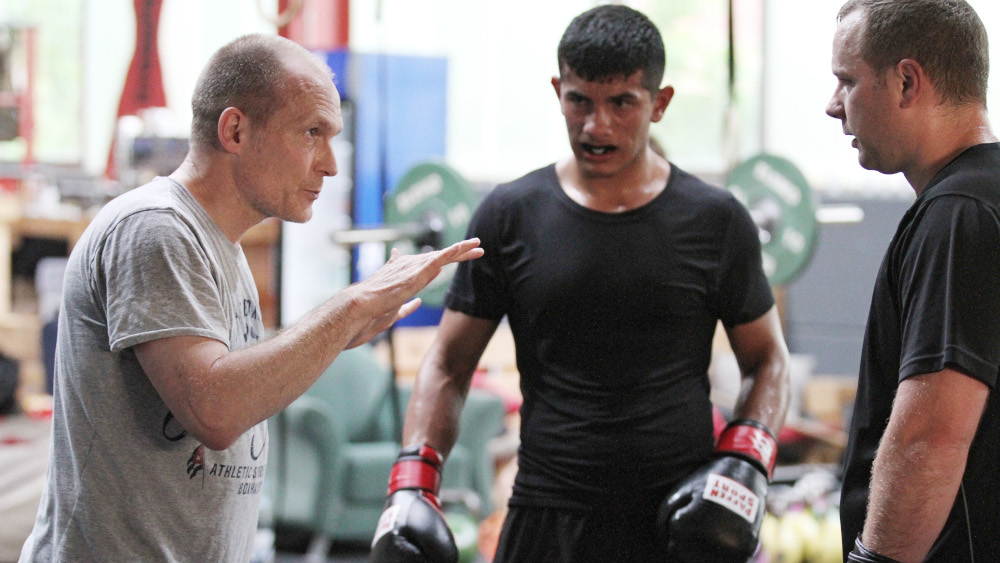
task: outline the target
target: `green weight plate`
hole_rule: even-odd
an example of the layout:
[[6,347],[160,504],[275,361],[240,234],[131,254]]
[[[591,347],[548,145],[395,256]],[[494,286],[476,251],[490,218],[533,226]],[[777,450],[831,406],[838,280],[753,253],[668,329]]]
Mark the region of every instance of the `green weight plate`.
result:
[[[464,240],[468,225],[479,199],[469,183],[450,167],[439,163],[428,162],[416,165],[405,174],[393,192],[388,195],[384,207],[385,224],[389,227],[420,223],[426,224],[437,223],[441,228],[439,249]],[[457,265],[452,263],[418,295],[427,306],[441,307]],[[401,239],[395,246],[405,253],[421,252],[426,249],[417,248],[415,242]]]
[[762,263],[770,284],[781,285],[792,280],[804,270],[811,258],[818,234],[815,205],[809,185],[802,173],[787,159],[767,154],[758,154],[741,163],[732,170],[726,180],[726,188],[748,208],[759,229],[762,251]]

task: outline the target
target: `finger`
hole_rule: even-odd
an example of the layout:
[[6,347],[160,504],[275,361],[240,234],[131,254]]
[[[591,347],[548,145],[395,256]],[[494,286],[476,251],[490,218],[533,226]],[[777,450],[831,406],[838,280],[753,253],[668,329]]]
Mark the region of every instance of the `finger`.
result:
[[485,251],[480,248],[474,248],[461,255],[458,256],[451,260],[451,262],[461,262],[479,258],[485,255]]
[[390,260],[391,260],[400,256],[401,252],[398,248],[394,247],[393,247],[390,252]]
[[404,318],[412,313],[418,309],[422,302],[421,298],[416,298],[401,306],[398,311],[396,318],[398,320]]
[[439,251],[439,259],[443,259],[441,263],[444,264],[468,260],[480,257],[485,252],[479,246],[481,241],[477,238],[472,238],[455,243],[448,247]]

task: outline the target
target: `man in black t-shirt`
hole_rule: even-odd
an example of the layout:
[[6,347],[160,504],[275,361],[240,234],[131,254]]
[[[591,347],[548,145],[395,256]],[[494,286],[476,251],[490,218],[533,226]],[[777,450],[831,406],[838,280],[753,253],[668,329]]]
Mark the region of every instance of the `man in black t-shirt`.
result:
[[[498,187],[482,202],[469,227],[486,251],[476,268],[460,267],[449,292],[438,334],[419,372],[404,426],[405,450],[392,475],[390,501],[374,543],[376,558],[410,550],[430,554],[432,520],[438,466],[456,439],[458,416],[474,370],[500,321],[507,316],[514,337],[523,398],[518,473],[495,561],[745,561],[756,549],[767,484],[777,451],[774,435],[781,427],[787,407],[787,353],[771,291],[762,270],[758,231],[745,208],[729,194],[681,171],[649,148],[649,125],[660,120],[675,90],[661,85],[664,65],[663,42],[647,17],[624,6],[601,6],[576,17],[565,32],[557,52],[561,76],[551,79],[567,124],[572,156]],[[734,421],[715,444],[707,374],[714,332],[721,319],[743,371],[745,383]]]
[[986,114],[986,89],[989,64],[986,31],[975,11],[963,0],[850,1],[841,9],[833,46],[833,71],[839,81],[826,113],[842,121],[845,134],[854,136],[861,166],[885,173],[902,172],[918,197],[900,222],[877,275],[864,343],[857,396],[846,459],[841,512],[844,551],[850,561],[1000,561],[1000,463],[1000,417],[995,390],[1000,363],[1000,151]]

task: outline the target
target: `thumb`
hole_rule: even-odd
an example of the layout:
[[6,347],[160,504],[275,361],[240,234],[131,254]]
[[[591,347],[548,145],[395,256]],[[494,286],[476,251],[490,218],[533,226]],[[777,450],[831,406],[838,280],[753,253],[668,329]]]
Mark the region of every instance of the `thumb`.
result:
[[421,298],[415,298],[401,306],[398,311],[397,319],[401,319],[409,315],[418,309],[422,302]]

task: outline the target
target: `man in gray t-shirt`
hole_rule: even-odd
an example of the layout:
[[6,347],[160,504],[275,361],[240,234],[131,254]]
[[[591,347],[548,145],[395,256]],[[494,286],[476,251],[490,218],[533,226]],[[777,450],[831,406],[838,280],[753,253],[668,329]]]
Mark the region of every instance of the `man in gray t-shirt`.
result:
[[342,290],[294,326],[263,342],[258,294],[239,241],[248,229],[269,216],[299,222],[308,220],[324,177],[338,173],[330,140],[343,129],[339,100],[329,69],[301,47],[278,36],[252,35],[238,39],[216,52],[199,79],[192,102],[194,116],[190,152],[181,167],[167,178],[159,178],[110,202],[94,219],[70,256],[60,317],[56,359],[54,426],[49,475],[33,532],[23,547],[21,561],[247,561],[250,555],[267,458],[267,420],[304,392],[342,350],[365,342],[420,305],[413,297],[449,263],[480,257],[477,240],[464,241],[439,252],[393,258],[369,279]]

